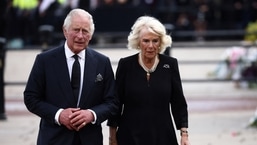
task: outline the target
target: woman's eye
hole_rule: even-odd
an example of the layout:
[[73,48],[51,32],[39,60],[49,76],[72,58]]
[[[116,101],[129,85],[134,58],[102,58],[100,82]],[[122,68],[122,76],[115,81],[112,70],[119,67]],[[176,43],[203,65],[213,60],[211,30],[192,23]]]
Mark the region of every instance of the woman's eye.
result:
[[149,43],[151,41],[147,40],[143,40],[144,43]]
[[158,41],[160,40],[154,40],[151,42],[156,43],[160,42]]

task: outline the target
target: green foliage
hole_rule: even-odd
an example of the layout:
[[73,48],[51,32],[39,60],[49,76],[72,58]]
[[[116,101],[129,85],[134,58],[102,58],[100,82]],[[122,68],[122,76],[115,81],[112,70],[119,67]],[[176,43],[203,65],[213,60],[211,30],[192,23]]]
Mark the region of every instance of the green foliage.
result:
[[250,125],[252,127],[257,127],[257,119],[256,117]]
[[257,21],[253,22],[249,22],[246,28],[246,32],[245,37],[244,36],[245,41],[255,42],[257,39]]
[[254,116],[250,118],[249,122],[249,126],[252,127],[257,127],[257,108],[254,115]]

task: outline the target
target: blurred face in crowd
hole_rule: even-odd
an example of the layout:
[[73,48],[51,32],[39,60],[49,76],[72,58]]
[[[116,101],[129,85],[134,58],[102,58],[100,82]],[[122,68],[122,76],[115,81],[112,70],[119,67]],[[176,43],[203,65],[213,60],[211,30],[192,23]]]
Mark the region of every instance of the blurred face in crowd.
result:
[[139,35],[139,46],[141,50],[143,60],[144,59],[150,59],[150,60],[155,58],[155,57],[158,53],[160,48],[161,40],[159,35],[158,37],[158,35],[151,32],[146,28],[145,28],[143,29],[142,29]]
[[87,47],[92,36],[90,32],[90,22],[89,17],[81,14],[75,14],[77,15],[73,15],[70,20],[70,24],[63,28],[64,35],[67,41],[68,48],[72,49],[70,50],[76,54],[78,53]]

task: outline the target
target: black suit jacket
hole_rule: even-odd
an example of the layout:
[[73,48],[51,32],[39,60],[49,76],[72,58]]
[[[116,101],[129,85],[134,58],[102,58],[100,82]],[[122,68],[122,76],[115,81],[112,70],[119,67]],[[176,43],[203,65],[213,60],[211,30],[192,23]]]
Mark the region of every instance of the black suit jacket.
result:
[[[75,131],[69,131],[66,127],[57,125],[54,118],[57,111],[61,108],[65,108],[76,107],[76,103],[73,96],[67,64],[63,45],[62,47],[55,48],[37,55],[24,92],[24,102],[29,111],[41,117],[38,139],[38,145],[71,145],[74,134]],[[107,119],[117,111],[117,105],[118,101],[115,96],[115,85],[113,72],[109,58],[87,47],[86,52],[86,59],[85,64],[83,85],[81,99],[79,105],[80,109],[91,109],[97,114],[97,119],[95,124],[90,124],[81,129],[79,132],[83,145],[103,145],[103,140],[101,123]]]

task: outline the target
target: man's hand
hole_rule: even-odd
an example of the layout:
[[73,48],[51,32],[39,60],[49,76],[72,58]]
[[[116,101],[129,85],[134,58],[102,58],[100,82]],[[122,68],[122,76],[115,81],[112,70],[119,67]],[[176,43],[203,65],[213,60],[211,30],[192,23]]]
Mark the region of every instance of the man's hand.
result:
[[87,123],[91,123],[94,119],[94,117],[91,111],[87,110],[78,110],[74,112],[69,116],[70,122],[72,125],[74,129],[75,127],[77,131],[78,131],[85,126],[86,126]]
[[64,109],[60,114],[59,119],[60,124],[64,125],[65,126],[70,130],[76,130],[77,128],[73,126],[71,122],[70,117],[73,113],[80,110],[80,108],[66,108],[68,109]]

